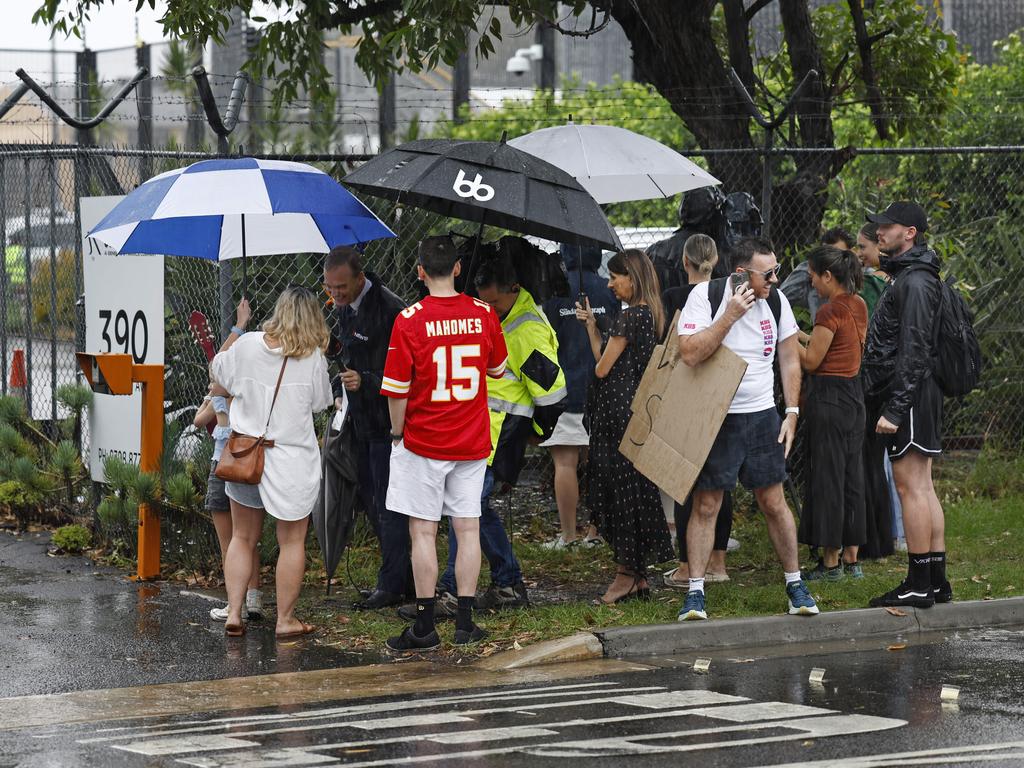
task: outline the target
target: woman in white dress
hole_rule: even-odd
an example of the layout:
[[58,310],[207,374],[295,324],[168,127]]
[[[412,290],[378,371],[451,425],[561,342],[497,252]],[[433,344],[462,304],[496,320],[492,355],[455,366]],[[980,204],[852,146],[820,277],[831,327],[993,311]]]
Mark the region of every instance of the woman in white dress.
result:
[[[263,324],[263,332],[246,333],[229,349],[216,355],[211,365],[212,379],[231,397],[230,422],[235,431],[256,437],[264,433],[275,445],[266,449],[264,471],[259,486],[227,482],[225,491],[231,503],[232,537],[223,563],[229,603],[225,631],[230,637],[245,634],[241,615],[253,561],[252,556],[261,535],[265,511],[275,518],[280,552],[276,567],[277,638],[310,634],[315,628],[293,616],[305,568],[305,542],[309,516],[316,501],[320,482],[320,461],[312,414],[328,407],[333,401],[324,353],[330,336],[314,293],[302,287],[289,287],[279,296],[272,317]],[[277,399],[271,412],[274,392],[283,364],[284,371]]]

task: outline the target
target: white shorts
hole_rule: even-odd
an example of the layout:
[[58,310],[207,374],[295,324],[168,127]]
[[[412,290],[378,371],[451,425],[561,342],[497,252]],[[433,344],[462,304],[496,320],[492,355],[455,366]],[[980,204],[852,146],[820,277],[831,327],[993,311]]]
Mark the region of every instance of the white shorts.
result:
[[472,518],[481,516],[481,498],[487,465],[487,459],[459,461],[434,459],[421,456],[408,450],[402,442],[391,449],[389,484],[386,499],[387,510],[437,523],[443,515],[461,518]]
[[583,424],[583,414],[564,412],[560,416],[550,438],[541,444],[542,447],[565,446],[589,446],[589,436]]

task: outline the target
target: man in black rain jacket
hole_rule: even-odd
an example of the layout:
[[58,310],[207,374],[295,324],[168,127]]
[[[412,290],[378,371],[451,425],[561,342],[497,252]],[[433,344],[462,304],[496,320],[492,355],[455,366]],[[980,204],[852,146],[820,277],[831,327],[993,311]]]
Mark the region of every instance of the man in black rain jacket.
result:
[[945,574],[944,514],[932,482],[932,460],[941,453],[942,395],[933,373],[941,294],[938,256],[926,245],[927,218],[922,208],[914,202],[894,202],[883,212],[866,217],[878,226],[881,267],[894,280],[879,300],[868,330],[862,372],[868,408],[878,417],[876,431],[889,437],[888,450],[902,507],[908,547],[908,577],[893,590],[870,600],[872,606],[930,607],[936,602],[951,602],[953,593]]

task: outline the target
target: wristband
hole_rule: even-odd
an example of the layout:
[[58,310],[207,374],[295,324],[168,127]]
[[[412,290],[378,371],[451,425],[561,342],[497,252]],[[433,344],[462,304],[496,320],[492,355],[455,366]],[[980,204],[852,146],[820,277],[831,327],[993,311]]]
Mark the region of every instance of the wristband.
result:
[[233,325],[230,330],[234,333],[239,336],[244,335],[245,331],[237,326],[238,325]]
[[393,441],[397,442],[402,440],[403,439],[403,435],[404,433],[399,434],[391,433],[390,436],[392,440]]
[[795,406],[790,406],[785,409],[785,413],[788,415],[791,414],[799,416],[800,408]]

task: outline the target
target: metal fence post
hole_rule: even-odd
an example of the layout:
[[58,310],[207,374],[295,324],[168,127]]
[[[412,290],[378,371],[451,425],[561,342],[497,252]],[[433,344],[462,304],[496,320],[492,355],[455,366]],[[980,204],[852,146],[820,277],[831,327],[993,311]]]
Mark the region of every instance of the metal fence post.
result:
[[[139,83],[136,96],[138,108],[138,147],[143,150],[151,150],[153,143],[153,123],[152,78],[147,78]],[[151,71],[151,48],[149,44],[142,43],[136,49],[136,66]],[[152,156],[143,153],[139,161],[139,184],[152,177]]]
[[7,355],[8,351],[7,337],[8,333],[7,325],[8,297],[7,254],[8,247],[6,229],[7,210],[6,181],[6,162],[4,158],[0,158],[0,250],[0,308],[0,392],[7,395],[8,379]]
[[49,226],[50,290],[50,346],[51,421],[56,422],[57,416],[57,294],[58,268],[58,258],[56,242],[56,222],[57,200],[56,196],[57,182],[55,170],[55,161],[52,152],[47,159],[47,174],[50,180],[50,198],[49,202],[50,218]]
[[397,120],[396,113],[396,89],[395,78],[394,74],[389,74],[378,97],[378,131],[380,152],[394,146]]
[[25,291],[26,295],[25,308],[26,323],[25,328],[26,386],[26,400],[28,416],[32,418],[33,370],[32,337],[33,333],[32,320],[32,280],[31,249],[30,245],[32,241],[31,226],[32,200],[31,177],[31,162],[30,158],[25,158],[24,163],[25,182],[24,187],[24,222],[25,220],[23,255],[25,267]]
[[[76,147],[72,156],[73,174],[75,237],[75,247],[74,282],[76,302],[76,308],[81,301],[84,309],[82,232],[80,199],[82,195],[83,187],[81,164],[83,160]],[[85,351],[85,313],[76,311],[74,319],[75,339],[75,351]],[[76,380],[82,375],[76,369]]]
[[[78,79],[76,106],[78,120],[86,120],[91,110],[88,106],[90,99],[90,86],[95,82],[96,72],[96,53],[87,48],[76,55],[77,81]],[[77,143],[82,146],[90,146],[93,142],[90,131],[86,129],[78,129],[77,134]]]

